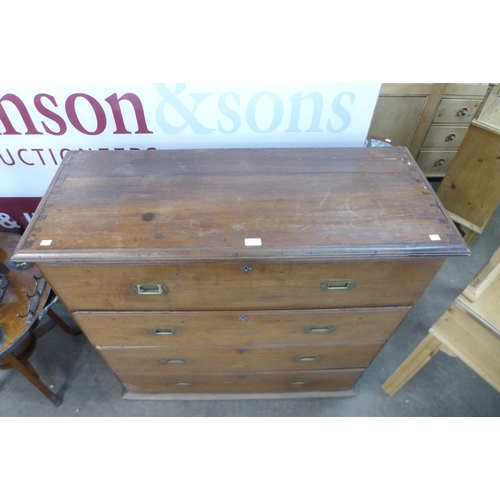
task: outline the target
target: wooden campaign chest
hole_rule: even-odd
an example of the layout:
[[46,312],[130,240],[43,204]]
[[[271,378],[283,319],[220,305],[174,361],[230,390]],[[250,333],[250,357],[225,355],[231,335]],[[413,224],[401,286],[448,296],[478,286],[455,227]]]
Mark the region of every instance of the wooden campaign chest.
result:
[[79,325],[124,386],[126,398],[154,397],[165,398],[316,396],[351,394],[356,382],[421,295],[448,256],[468,255],[469,251],[407,149],[392,148],[242,149],[146,151],[75,151],[67,154],[17,249],[13,259],[35,262]]

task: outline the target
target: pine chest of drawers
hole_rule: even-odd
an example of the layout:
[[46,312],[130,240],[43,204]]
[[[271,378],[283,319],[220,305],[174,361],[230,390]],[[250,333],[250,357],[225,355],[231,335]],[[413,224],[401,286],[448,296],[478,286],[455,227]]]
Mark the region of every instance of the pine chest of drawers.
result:
[[351,393],[355,383],[427,287],[447,257],[470,253],[406,148],[249,149],[145,151],[78,151],[67,154],[12,258],[35,263],[123,385],[126,398],[154,397],[163,398],[322,396]]

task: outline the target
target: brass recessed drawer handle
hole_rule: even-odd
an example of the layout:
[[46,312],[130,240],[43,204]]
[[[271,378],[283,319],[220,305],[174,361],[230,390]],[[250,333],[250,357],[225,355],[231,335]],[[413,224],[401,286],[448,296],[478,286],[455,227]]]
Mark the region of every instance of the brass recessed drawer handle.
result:
[[179,334],[179,330],[175,328],[167,327],[162,327],[158,328],[150,328],[148,329],[148,333],[152,335],[177,335]]
[[310,326],[306,329],[306,333],[326,333],[331,332],[335,329],[335,325],[312,325],[314,326]]
[[445,139],[446,142],[450,142],[454,140],[456,138],[456,134],[452,133],[453,134],[449,134]]
[[162,364],[173,365],[182,365],[187,364],[187,360],[186,359],[176,358],[172,358],[168,359],[162,359],[161,362]]
[[356,284],[355,280],[349,279],[345,280],[339,279],[331,280],[325,282],[321,284],[321,289],[325,291],[337,291],[348,290],[354,288]]
[[172,382],[171,385],[176,386],[190,386],[194,385],[194,382],[190,381],[174,381],[176,382]]
[[310,382],[310,380],[305,379],[303,380],[290,380],[287,382],[291,385],[296,386],[301,386],[308,385]]
[[168,287],[161,283],[141,283],[132,285],[132,290],[136,293],[140,295],[155,295],[164,294],[168,292]]
[[463,107],[465,108],[461,108],[457,113],[457,116],[462,117],[466,115],[467,115],[468,111],[469,111],[467,107]]
[[320,356],[318,355],[303,355],[301,356],[297,356],[295,359],[300,362],[309,362],[316,361],[320,359]]

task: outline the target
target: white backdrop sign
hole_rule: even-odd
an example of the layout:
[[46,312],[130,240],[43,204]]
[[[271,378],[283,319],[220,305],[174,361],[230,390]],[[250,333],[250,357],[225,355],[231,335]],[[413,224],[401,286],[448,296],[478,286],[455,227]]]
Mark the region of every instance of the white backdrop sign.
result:
[[25,197],[42,197],[66,152],[70,150],[167,149],[261,147],[362,147],[366,137],[381,84],[169,84],[154,84],[76,84],[56,86],[21,86],[0,89],[0,224],[8,224],[8,209],[2,201]]

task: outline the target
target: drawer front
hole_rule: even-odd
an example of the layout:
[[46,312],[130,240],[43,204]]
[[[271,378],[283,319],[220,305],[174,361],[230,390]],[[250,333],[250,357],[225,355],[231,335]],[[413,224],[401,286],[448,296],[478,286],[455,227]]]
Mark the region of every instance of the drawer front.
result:
[[279,347],[275,346],[259,347],[218,347],[196,348],[110,348],[100,349],[101,354],[114,372],[155,372],[177,374],[193,373],[296,370],[348,368],[366,368],[384,344],[380,343],[367,343],[365,344],[346,344],[299,346]]
[[456,154],[456,150],[447,150],[427,151],[421,150],[418,156],[417,163],[425,174],[429,176],[433,175],[440,176],[444,175]]
[[442,99],[440,103],[433,119],[433,123],[456,123],[469,124],[472,120],[482,100],[472,99]]
[[458,149],[465,136],[468,129],[467,127],[461,127],[443,126],[431,125],[422,146],[424,148],[441,148]]
[[385,342],[394,331],[410,309],[409,307],[396,308],[331,310],[266,311],[202,312],[184,313],[180,312],[148,313],[129,312],[121,313],[78,312],[73,315],[89,339],[95,346],[206,346],[217,345],[314,344],[340,342]]
[[188,310],[236,310],[332,308],[412,305],[426,288],[445,259],[417,259],[394,261],[365,261],[328,263],[244,264],[146,265],[129,265],[43,266],[42,271],[66,306],[71,310],[139,310],[143,311]]
[[348,369],[344,370],[323,370],[276,372],[263,372],[204,374],[191,374],[183,377],[162,373],[118,373],[117,375],[128,391],[135,392],[192,393],[240,393],[297,392],[350,390],[363,373],[363,369]]

